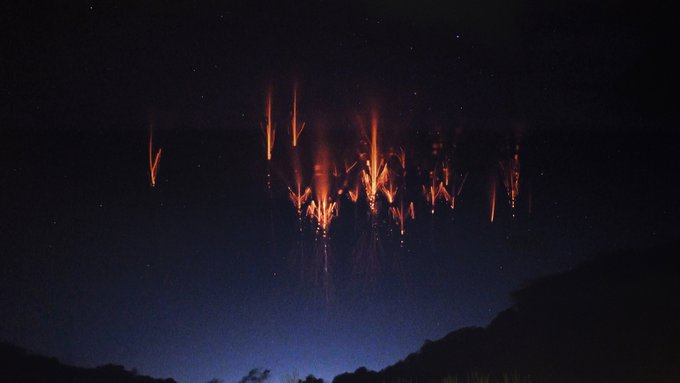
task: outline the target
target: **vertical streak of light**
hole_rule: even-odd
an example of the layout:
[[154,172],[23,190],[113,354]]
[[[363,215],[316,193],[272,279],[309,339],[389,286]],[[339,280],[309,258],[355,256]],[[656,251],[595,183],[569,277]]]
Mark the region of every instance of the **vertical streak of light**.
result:
[[438,186],[437,181],[436,168],[430,172],[430,183],[428,187],[422,186],[423,194],[426,200],[431,206],[431,214],[435,214],[435,206],[437,199],[441,196],[448,200],[448,194],[444,186],[443,182],[440,181]]
[[377,120],[377,116],[374,111],[371,116],[371,140],[370,161],[371,173],[374,177],[371,177],[371,192],[374,199],[378,189],[377,179],[378,167],[379,167],[378,160],[378,153]]
[[156,178],[158,167],[159,162],[161,157],[162,149],[163,148],[159,148],[154,159],[153,150],[153,125],[150,129],[149,138],[149,165],[151,186],[155,188],[156,182]]
[[272,117],[272,92],[270,88],[267,95],[266,113],[267,117],[266,128],[266,147],[267,160],[270,161],[272,157],[273,148],[275,137],[275,131],[273,126]]
[[297,104],[297,83],[294,87],[293,98],[293,108],[291,125],[292,131],[292,146],[297,148],[298,141],[301,134],[305,127],[305,122],[301,122],[300,126],[298,131]]
[[383,184],[388,176],[386,166],[379,153],[378,136],[378,118],[377,114],[374,110],[371,115],[370,152],[369,158],[367,161],[367,170],[364,170],[362,174],[362,179],[365,189],[370,211],[373,215],[377,213],[376,197],[381,185]]
[[265,112],[266,121],[264,126],[260,125],[264,135],[267,164],[267,189],[269,190],[271,198],[271,162],[275,137],[275,127],[272,120],[272,91],[270,86],[267,93]]

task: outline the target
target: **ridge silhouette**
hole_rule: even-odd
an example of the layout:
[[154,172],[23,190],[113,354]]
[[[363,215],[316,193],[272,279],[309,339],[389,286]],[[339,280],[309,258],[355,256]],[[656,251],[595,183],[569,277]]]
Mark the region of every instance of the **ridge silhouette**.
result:
[[673,265],[680,246],[674,245],[639,251],[627,251],[603,255],[570,271],[537,279],[512,294],[514,306],[500,313],[486,328],[470,327],[457,330],[436,341],[428,341],[416,352],[378,372],[360,368],[353,373],[345,373],[335,377],[332,383],[365,383],[403,381],[422,382],[439,381],[449,378],[465,379],[471,376],[485,376],[492,381],[502,381],[510,375],[522,381],[559,383],[576,382],[679,382],[680,377],[680,280]]
[[56,383],[176,383],[175,379],[158,379],[147,376],[139,375],[134,369],[130,371],[119,365],[109,364],[93,368],[76,367],[62,364],[58,359],[32,354],[21,348],[4,342],[0,342],[0,381],[6,382],[23,383],[45,382]]

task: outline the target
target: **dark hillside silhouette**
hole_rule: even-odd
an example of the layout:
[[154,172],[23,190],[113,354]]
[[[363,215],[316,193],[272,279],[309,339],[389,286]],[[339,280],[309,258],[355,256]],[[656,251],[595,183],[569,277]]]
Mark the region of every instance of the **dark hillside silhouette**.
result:
[[677,269],[672,266],[680,254],[676,246],[642,251],[608,254],[571,271],[536,280],[513,294],[515,305],[500,314],[485,328],[466,328],[455,331],[439,340],[425,343],[420,350],[401,361],[378,372],[362,369],[337,376],[333,383],[379,382],[403,380],[414,381],[434,381],[453,376],[464,378],[474,374],[487,375],[501,379],[504,375],[530,378],[533,383],[590,382],[680,382],[680,282]]
[[5,343],[0,343],[0,381],[20,383],[36,383],[40,382],[59,383],[177,383],[172,379],[157,379],[146,376],[138,375],[133,371],[128,371],[122,366],[110,364],[94,368],[85,368],[69,366],[61,363],[55,358],[33,355],[18,347]]

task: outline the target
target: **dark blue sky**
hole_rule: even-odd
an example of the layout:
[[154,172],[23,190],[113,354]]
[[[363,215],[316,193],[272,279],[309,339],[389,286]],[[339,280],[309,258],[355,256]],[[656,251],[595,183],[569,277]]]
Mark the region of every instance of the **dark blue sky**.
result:
[[[523,3],[514,6],[425,3],[422,7],[364,2],[345,7],[316,2],[270,8],[262,4],[238,8],[218,3],[170,7],[160,3],[129,6],[85,2],[58,9],[8,7],[4,41],[2,127],[0,138],[1,339],[76,365],[122,364],[148,375],[202,383],[215,376],[233,382],[255,367],[271,368],[275,380],[289,373],[327,378],[364,366],[377,370],[405,357],[424,343],[463,326],[484,325],[511,303],[509,293],[532,278],[570,268],[599,253],[654,245],[674,239],[678,226],[671,184],[678,165],[673,156],[673,120],[661,80],[668,64],[659,64],[662,24],[650,29],[649,9],[552,7]],[[292,84],[300,83],[300,113],[307,124],[299,149],[307,182],[311,180],[315,148],[324,141],[338,164],[357,153],[361,140],[355,116],[373,106],[379,112],[383,149],[405,147],[408,161],[405,197],[416,202],[416,220],[408,223],[404,247],[383,206],[378,223],[382,251],[370,254],[361,238],[371,227],[363,201],[356,205],[343,198],[330,231],[330,273],[318,273],[313,224],[306,220],[300,238],[296,213],[286,196],[292,165],[286,128]],[[454,212],[441,203],[432,217],[420,192],[432,164],[431,144],[438,142],[469,175]],[[520,198],[514,220],[500,181],[498,164],[520,142]],[[266,164],[260,134],[266,89],[273,86],[274,119],[279,126],[272,164]],[[147,140],[151,123],[156,146],[163,148],[156,189],[149,186]],[[496,221],[489,223],[489,179],[499,181]],[[272,189],[265,187],[268,168],[272,175]],[[302,239],[305,257],[298,251]]]

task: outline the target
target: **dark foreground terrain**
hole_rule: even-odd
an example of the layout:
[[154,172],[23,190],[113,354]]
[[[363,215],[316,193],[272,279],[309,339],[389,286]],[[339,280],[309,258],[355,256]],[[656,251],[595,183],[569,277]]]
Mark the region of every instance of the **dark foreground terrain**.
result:
[[110,364],[94,368],[87,368],[75,367],[63,364],[56,359],[30,354],[20,348],[4,343],[0,343],[0,381],[7,382],[19,382],[81,383],[175,383],[174,379],[157,379],[146,376],[137,375],[135,371],[128,371],[122,366]]
[[357,383],[403,381],[438,381],[450,378],[465,380],[472,376],[482,376],[501,381],[508,376],[512,381],[553,382],[680,382],[680,282],[672,262],[680,255],[677,247],[666,247],[643,251],[634,251],[606,255],[571,271],[539,279],[514,293],[515,305],[501,313],[485,328],[474,327],[457,330],[436,341],[426,341],[419,351],[411,354],[403,360],[378,372],[362,369],[337,376],[333,383]]

